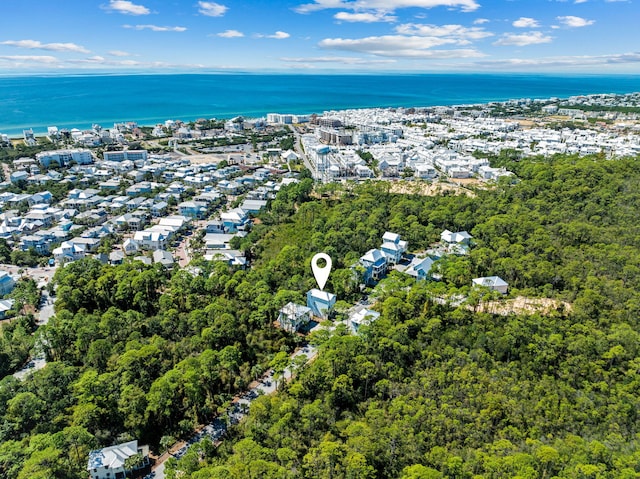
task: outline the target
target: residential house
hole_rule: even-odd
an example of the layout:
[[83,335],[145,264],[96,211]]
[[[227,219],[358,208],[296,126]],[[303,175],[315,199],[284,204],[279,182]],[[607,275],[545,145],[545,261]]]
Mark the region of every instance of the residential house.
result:
[[223,223],[225,230],[230,233],[234,233],[240,230],[241,231],[245,230],[250,222],[247,212],[240,208],[236,208],[225,212],[220,213],[220,218]]
[[444,243],[453,244],[470,244],[470,240],[473,238],[467,231],[455,232],[455,233],[446,229],[440,234],[441,239]]
[[327,292],[317,289],[312,289],[307,292],[307,307],[311,310],[311,314],[315,317],[323,319],[328,319],[333,311],[333,308],[336,302],[336,295],[332,293]]
[[[149,457],[149,448],[147,445],[138,447],[138,440],[128,442],[116,445],[97,450],[93,450],[89,454],[87,469],[90,473],[91,479],[124,479],[128,475],[142,475],[142,471],[149,469],[151,464]],[[125,464],[128,459],[136,454],[140,455],[142,459],[140,464],[132,469],[127,468]]]
[[138,231],[134,234],[134,238],[133,238],[140,247],[140,248],[150,250],[165,249],[168,241],[168,236],[166,232],[154,231],[148,229],[143,231]]
[[6,319],[7,315],[7,314],[12,308],[15,302],[16,301],[12,299],[9,299],[5,300],[0,300],[0,320]]
[[507,294],[508,287],[508,283],[501,278],[497,276],[486,277],[474,278],[472,281],[473,286],[479,286],[488,288],[493,291],[496,291],[502,294]]
[[[87,253],[92,253],[96,252],[100,245],[101,240],[102,239],[98,238],[76,237],[71,241],[79,246],[83,247]],[[66,240],[66,235],[65,238]]]
[[160,202],[157,202],[152,205],[150,210],[153,217],[158,217],[162,216],[167,213],[168,206],[167,202],[163,201],[158,201]]
[[124,259],[125,255],[122,251],[116,250],[109,253],[108,258],[108,263],[111,265],[118,265],[123,264]]
[[308,307],[290,302],[289,301],[279,312],[278,322],[281,328],[291,333],[298,331],[301,327],[307,324],[311,321],[311,309]]
[[11,275],[5,271],[0,271],[0,297],[10,293],[13,289],[15,285],[15,281]]
[[24,181],[26,182],[27,181],[29,177],[29,173],[25,171],[15,171],[10,174],[10,182],[14,184]]
[[407,268],[404,272],[409,275],[419,280],[424,280],[431,277],[431,269],[435,261],[435,260],[428,256],[424,258],[414,257],[411,262]]
[[462,255],[468,254],[472,237],[467,231],[455,232],[455,233],[445,229],[441,234],[441,241],[446,247],[448,253]]
[[254,200],[246,199],[241,206],[241,209],[249,213],[255,214],[259,212],[268,205],[266,200]]
[[127,255],[129,255],[137,253],[140,249],[138,243],[133,239],[129,238],[124,241],[122,246],[123,252]]
[[53,254],[56,264],[61,265],[70,262],[72,262],[85,257],[86,252],[84,246],[70,242],[64,241],[66,242],[62,242],[61,246],[53,250]]
[[387,269],[387,261],[383,252],[378,249],[372,249],[360,258],[359,263],[365,269],[364,273],[363,282],[368,285],[373,284],[380,280],[386,273]]
[[198,201],[185,201],[178,205],[179,214],[185,216],[192,218],[201,219],[206,218],[208,210],[206,203]]
[[400,235],[386,231],[383,236],[383,243],[380,249],[384,255],[387,261],[387,263],[392,265],[399,263],[403,255],[407,250],[408,242],[400,239]]
[[216,251],[210,254],[205,254],[204,259],[208,261],[221,261],[226,262],[228,266],[233,267],[238,267],[242,269],[245,269],[247,265],[247,261],[243,253],[237,250],[223,249],[225,250]]
[[163,250],[157,250],[153,252],[153,262],[161,264],[167,268],[173,268],[175,262],[173,256],[170,252]]
[[224,225],[222,221],[220,220],[211,220],[206,223],[206,233],[209,234],[220,234],[224,233]]
[[357,333],[359,329],[362,325],[368,325],[380,317],[380,313],[360,305],[354,309],[349,316],[349,327],[353,332]]
[[34,248],[35,251],[40,254],[47,254],[49,251],[49,246],[51,241],[49,237],[38,235],[26,235],[21,237],[20,243],[20,247],[23,251],[27,251],[31,248]]

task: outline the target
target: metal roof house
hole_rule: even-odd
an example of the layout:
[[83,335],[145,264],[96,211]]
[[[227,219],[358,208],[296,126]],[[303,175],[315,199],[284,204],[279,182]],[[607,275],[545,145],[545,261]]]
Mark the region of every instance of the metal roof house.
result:
[[501,278],[497,276],[491,276],[489,277],[482,277],[473,279],[472,282],[474,286],[479,286],[486,287],[494,291],[498,291],[502,294],[506,294],[508,289],[508,283]]
[[279,311],[278,321],[282,329],[289,332],[295,332],[302,326],[307,324],[311,319],[311,309],[308,307],[289,302]]
[[[87,467],[92,479],[124,479],[128,472],[140,470],[150,465],[149,457],[149,448],[147,445],[139,447],[137,440],[96,450],[90,452]],[[139,453],[142,459],[140,464],[135,467],[131,468],[126,467],[125,463],[127,459]]]
[[312,289],[307,292],[307,307],[310,309],[313,316],[324,319],[328,319],[336,302],[336,295],[332,293],[327,292],[317,289]]

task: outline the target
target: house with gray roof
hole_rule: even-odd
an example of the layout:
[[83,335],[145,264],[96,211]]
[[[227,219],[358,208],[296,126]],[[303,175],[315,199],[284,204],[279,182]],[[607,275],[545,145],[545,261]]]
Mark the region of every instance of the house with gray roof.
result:
[[[147,445],[138,447],[138,440],[128,442],[116,445],[97,450],[93,450],[89,454],[87,469],[92,479],[124,479],[128,474],[132,474],[150,467],[149,448]],[[140,462],[136,467],[128,468],[127,459],[139,454],[141,458]]]

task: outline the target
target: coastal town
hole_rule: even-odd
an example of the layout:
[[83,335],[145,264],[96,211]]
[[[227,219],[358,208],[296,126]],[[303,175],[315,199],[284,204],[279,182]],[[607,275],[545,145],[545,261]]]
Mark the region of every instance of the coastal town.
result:
[[21,156],[3,165],[4,180],[0,185],[0,236],[15,252],[30,253],[39,265],[60,265],[92,254],[113,265],[129,257],[170,266],[185,266],[196,251],[208,259],[216,257],[235,265],[246,265],[246,258],[232,246],[233,237],[246,235],[253,219],[282,186],[296,181],[301,165],[307,166],[314,179],[323,182],[373,179],[394,181],[402,179],[422,185],[455,186],[486,183],[513,175],[504,168],[491,166],[490,158],[506,154],[520,157],[557,154],[600,155],[610,159],[640,154],[640,94],[598,95],[542,100],[525,99],[480,105],[328,111],[320,115],[269,114],[259,119],[199,120],[189,123],[169,120],[150,129],[129,121],[106,129],[96,125],[90,130],[60,130],[52,125],[42,137],[27,129],[20,140],[0,135],[4,148],[41,147],[33,156]]
[[[4,152],[28,152],[3,163],[3,180],[0,184],[0,239],[4,244],[7,265],[0,266],[0,317],[8,321],[15,312],[11,291],[22,278],[35,278],[44,290],[58,268],[90,256],[105,264],[118,265],[134,260],[172,270],[189,268],[192,258],[223,262],[236,269],[251,269],[251,256],[238,247],[281,189],[311,176],[317,183],[387,181],[399,193],[429,194],[447,190],[473,195],[473,188],[490,188],[498,181],[517,182],[515,174],[496,163],[500,157],[521,158],[559,154],[598,155],[607,160],[640,155],[640,94],[604,95],[538,100],[522,99],[498,103],[420,108],[384,108],[335,111],[305,115],[270,113],[265,118],[201,119],[190,122],[168,120],[151,128],[127,121],[106,129],[96,124],[89,130],[48,128],[44,135],[25,129],[22,139],[0,135]],[[447,255],[466,256],[474,241],[468,231],[442,231],[439,242],[417,252],[400,235],[388,230],[380,239],[380,247],[366,252],[352,267],[363,287],[372,288],[394,269],[418,280],[439,279],[434,263]],[[152,469],[148,447],[131,441],[90,452],[88,470],[94,479],[134,471],[139,477],[163,477],[165,454]],[[338,296],[321,288],[306,291],[306,305],[289,302],[279,310],[276,325],[293,335],[332,317]],[[232,423],[240,420],[255,397],[275,391],[273,369],[258,379],[245,394],[237,396],[226,412]],[[381,315],[371,307],[369,289],[361,301],[351,307],[342,322],[352,334]],[[217,419],[200,430],[186,442],[173,447],[173,457],[180,458],[192,444],[207,438],[218,442],[228,426]],[[498,276],[474,278],[472,284],[494,293],[493,297],[506,294],[510,284]],[[46,366],[43,358],[31,358],[16,377]],[[42,322],[54,313],[48,295],[39,314]],[[316,349],[308,345],[291,356],[315,357]],[[126,460],[139,454],[145,459],[133,468]],[[287,367],[277,374],[286,380],[295,374]]]

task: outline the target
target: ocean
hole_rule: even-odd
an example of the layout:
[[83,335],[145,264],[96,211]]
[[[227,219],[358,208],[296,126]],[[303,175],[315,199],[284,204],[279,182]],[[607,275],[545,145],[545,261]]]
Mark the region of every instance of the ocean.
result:
[[379,107],[413,107],[478,103],[524,98],[545,98],[597,93],[627,93],[640,91],[640,76],[623,75],[597,76],[571,76],[499,74],[311,75],[277,74],[164,74],[160,75],[79,75],[57,76],[0,76],[0,134],[21,135],[23,129],[33,128],[36,135],[45,134],[47,126],[87,129],[94,123],[110,128],[114,122],[135,121],[142,125],[153,125],[168,119],[190,121],[199,118],[230,118],[236,116],[259,117],[271,112],[304,114],[336,109]]

